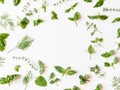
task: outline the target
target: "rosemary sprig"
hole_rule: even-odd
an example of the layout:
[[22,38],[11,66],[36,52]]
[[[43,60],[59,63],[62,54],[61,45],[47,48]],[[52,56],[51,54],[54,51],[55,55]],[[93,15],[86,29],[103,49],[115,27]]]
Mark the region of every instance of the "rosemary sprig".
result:
[[23,84],[25,84],[25,89],[24,90],[28,89],[27,88],[27,86],[29,82],[32,77],[32,72],[30,71],[28,71],[26,75],[23,79]]
[[2,17],[1,15],[0,18],[0,26],[4,28],[5,29],[7,29],[9,26],[10,30],[14,30],[14,24],[12,19],[10,19],[8,14],[7,13],[3,13]]
[[24,36],[18,43],[17,46],[16,46],[12,49],[9,51],[7,52],[9,53],[15,49],[17,48],[22,50],[26,50],[27,48],[31,46],[31,45],[34,40],[29,36],[28,35]]
[[0,56],[0,66],[4,66],[2,65],[4,62],[5,58],[4,58]]
[[31,64],[30,60],[27,58],[23,56],[21,57],[17,56],[19,57],[14,56],[11,58],[19,60],[23,60],[28,63],[29,66],[36,71],[39,70],[32,64]]
[[120,90],[120,77],[114,77],[112,81],[112,85],[114,89],[115,90]]
[[110,8],[104,7],[103,10],[103,12],[112,11],[116,12],[120,12],[120,9],[118,8]]

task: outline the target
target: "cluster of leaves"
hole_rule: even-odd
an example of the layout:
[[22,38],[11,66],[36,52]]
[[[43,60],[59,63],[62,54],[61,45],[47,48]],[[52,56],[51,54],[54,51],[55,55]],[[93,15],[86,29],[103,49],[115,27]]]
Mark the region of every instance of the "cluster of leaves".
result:
[[75,85],[71,88],[67,88],[63,90],[81,90],[78,86]]
[[104,76],[104,73],[101,73],[100,67],[97,65],[93,66],[95,67],[90,67],[90,71],[95,73],[95,74],[100,76]]
[[89,75],[87,74],[85,75],[79,75],[80,83],[82,85],[88,83],[86,82],[90,82],[89,77]]
[[55,73],[53,72],[52,72],[49,77],[50,84],[55,84],[60,81],[60,79],[55,77]]
[[8,75],[5,77],[1,77],[0,80],[0,84],[9,84],[10,86],[10,83],[18,77],[21,75],[18,74],[14,74],[12,75]]
[[58,72],[62,74],[62,76],[67,75],[71,75],[69,76],[76,74],[78,72],[76,71],[71,69],[71,67],[67,67],[65,70],[63,67],[59,66],[55,66],[55,68]]
[[113,61],[114,62],[108,63],[110,62],[105,62],[104,65],[106,67],[110,67],[111,65],[114,69],[114,65],[118,64],[119,60],[118,56],[117,58],[116,56]]
[[112,81],[112,85],[114,89],[115,90],[120,90],[120,77],[114,77]]

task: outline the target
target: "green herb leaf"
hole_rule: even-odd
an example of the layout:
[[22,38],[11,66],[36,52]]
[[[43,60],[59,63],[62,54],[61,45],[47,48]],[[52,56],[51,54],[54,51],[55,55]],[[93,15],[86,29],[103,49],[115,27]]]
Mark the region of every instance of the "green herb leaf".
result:
[[103,85],[99,84],[97,85],[95,90],[102,90],[102,86]]
[[74,4],[69,8],[65,10],[65,13],[68,13],[75,8],[78,4],[79,3],[76,3]]
[[31,45],[34,40],[30,37],[27,35],[25,36],[18,42],[16,47],[15,47],[9,51],[7,52],[9,53],[15,49],[17,48],[22,50],[26,50],[27,48],[31,46]]
[[89,75],[87,73],[86,75],[82,76],[84,75],[79,75],[80,83],[82,85],[90,81],[88,78],[89,78]]
[[77,72],[73,70],[69,70],[71,71],[68,71],[68,75],[73,75],[77,73]]
[[71,21],[74,21],[77,26],[77,22],[81,17],[81,16],[79,12],[75,12],[74,16],[72,17],[67,18]]
[[110,63],[106,62],[104,64],[105,67],[110,67]]
[[105,15],[103,15],[97,14],[99,15],[88,16],[88,18],[93,20],[94,19],[105,20],[109,17]]
[[0,33],[0,51],[4,51],[6,46],[6,40],[5,39],[10,35],[6,33]]
[[120,22],[120,17],[115,18],[112,22],[112,23],[119,22]]
[[101,7],[104,3],[105,0],[98,0],[98,1],[94,6],[94,8]]
[[4,4],[4,0],[0,0],[1,3]]
[[58,19],[57,13],[53,11],[51,11],[52,16],[51,17],[52,20],[54,20]]
[[38,76],[35,81],[35,84],[39,86],[43,87],[47,86],[47,82],[45,78],[42,76]]
[[17,72],[19,72],[20,65],[15,65],[14,70]]
[[83,0],[86,2],[92,2],[92,0]]
[[0,84],[9,84],[18,77],[21,75],[18,74],[11,74],[13,75],[8,75],[5,77],[1,77],[0,80]]
[[27,17],[23,18],[20,22],[20,25],[22,29],[25,29],[29,23],[30,22],[28,18]]
[[117,33],[117,38],[120,38],[120,28],[118,28]]
[[109,58],[110,56],[114,55],[115,51],[113,50],[108,51],[110,52],[106,52],[101,55],[101,56],[105,58]]
[[20,4],[21,0],[14,0],[14,6],[18,6]]
[[45,66],[42,61],[39,60],[38,62],[40,70],[40,72],[39,70],[40,74],[43,74],[45,71]]
[[27,86],[27,85],[32,77],[32,74],[30,70],[29,73],[28,71],[26,75],[23,79],[23,84],[25,84],[25,90],[26,90]]
[[64,73],[64,68],[63,68],[59,66],[55,66],[55,69],[60,73]]
[[43,20],[42,19],[38,19],[33,21],[34,26],[38,26],[39,24],[43,22]]

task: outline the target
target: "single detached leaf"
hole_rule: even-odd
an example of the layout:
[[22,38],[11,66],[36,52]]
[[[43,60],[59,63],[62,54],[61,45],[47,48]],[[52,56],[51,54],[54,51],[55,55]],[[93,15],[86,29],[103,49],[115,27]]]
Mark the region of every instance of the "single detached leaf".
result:
[[95,53],[95,51],[92,45],[91,44],[88,48],[88,53],[91,54]]
[[97,85],[95,90],[102,90],[102,86],[103,85],[99,84]]
[[20,65],[15,65],[14,70],[17,72],[19,72]]
[[68,71],[68,75],[73,75],[77,73],[77,72],[73,70],[69,70],[71,71]]
[[10,35],[6,33],[0,33],[0,38],[5,39]]
[[86,2],[92,2],[92,0],[83,0]]
[[113,63],[113,64],[117,64],[119,62],[119,58],[117,57],[115,57]]
[[52,16],[51,17],[52,20],[54,20],[58,19],[57,13],[53,11],[51,11]]
[[120,38],[120,28],[118,28],[117,33],[117,38]]
[[14,6],[18,6],[20,4],[21,0],[14,0]]
[[0,0],[0,3],[4,4],[4,0]]
[[110,63],[106,62],[104,64],[105,67],[110,67],[111,66]]
[[119,22],[120,22],[120,17],[115,18],[112,22],[112,23]]
[[65,69],[60,66],[55,66],[55,69],[60,73],[64,73],[65,70],[63,70]]
[[104,3],[105,0],[98,0],[98,1],[94,6],[94,8],[101,7]]
[[43,22],[43,20],[42,19],[38,19],[33,21],[34,26],[38,26],[39,24]]
[[79,3],[76,3],[74,4],[69,8],[65,10],[65,13],[68,13],[75,8],[78,4]]
[[115,51],[113,50],[108,51],[110,52],[106,52],[101,55],[101,56],[105,58],[109,58],[110,56],[114,55]]
[[45,71],[45,66],[43,62],[39,60],[38,62],[40,70],[40,74],[43,74]]
[[21,28],[24,29],[26,28],[30,21],[28,21],[30,20],[26,17],[22,19],[20,23]]
[[108,19],[108,16],[104,15],[101,15],[97,14],[99,15],[88,16],[88,18],[93,20],[94,19],[104,20]]
[[38,76],[35,81],[35,84],[39,86],[43,87],[47,86],[47,82],[45,78],[42,76]]

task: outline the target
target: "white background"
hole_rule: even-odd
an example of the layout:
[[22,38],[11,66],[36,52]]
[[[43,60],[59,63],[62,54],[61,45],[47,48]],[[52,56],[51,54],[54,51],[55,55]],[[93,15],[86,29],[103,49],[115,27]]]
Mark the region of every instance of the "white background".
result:
[[[104,67],[104,62],[107,61],[113,62],[112,61],[114,57],[110,57],[109,59],[105,59],[100,56],[102,52],[108,51],[112,49],[117,49],[117,44],[115,44],[115,42],[119,42],[120,40],[116,38],[117,36],[117,30],[120,26],[120,23],[111,24],[113,23],[111,23],[114,18],[120,16],[120,12],[103,12],[102,9],[104,7],[120,8],[119,4],[120,2],[119,0],[106,0],[103,6],[102,7],[93,9],[93,7],[97,0],[93,0],[93,2],[91,3],[86,3],[82,0],[69,0],[62,4],[57,6],[53,6],[54,1],[55,2],[59,0],[48,0],[46,1],[50,4],[47,8],[47,12],[45,14],[42,9],[39,9],[40,15],[40,19],[41,17],[44,21],[45,22],[36,27],[33,27],[32,20],[37,19],[37,15],[34,15],[28,18],[32,21],[25,30],[23,30],[18,26],[15,27],[14,31],[9,30],[5,30],[1,27],[0,32],[1,33],[5,32],[10,34],[10,35],[7,40],[7,44],[6,48],[4,52],[0,52],[0,56],[5,57],[6,59],[3,67],[0,67],[0,75],[1,77],[10,74],[16,73],[14,70],[14,66],[18,64],[22,65],[21,66],[19,74],[21,74],[22,75],[20,79],[15,81],[10,85],[12,86],[4,85],[0,85],[0,90],[24,90],[24,86],[22,83],[22,79],[26,74],[27,71],[32,70],[34,77],[30,82],[28,86],[27,90],[62,90],[65,88],[69,88],[75,85],[79,86],[82,90],[94,90],[97,84],[101,83],[103,87],[103,90],[114,90],[111,85],[112,83],[112,78],[115,76],[119,76],[120,74],[120,70],[119,65],[118,63],[115,67],[116,69]],[[37,65],[37,61],[40,60],[44,62],[47,67],[44,75],[48,81],[49,74],[52,72],[55,72],[57,76],[61,78],[60,84],[59,82],[57,87],[57,85],[52,85],[48,84],[48,86],[44,88],[42,88],[34,84],[34,81],[35,77],[39,76],[39,73],[31,69],[26,62],[12,59],[13,56],[24,56],[31,59],[29,60],[36,65]],[[25,5],[26,1],[31,1],[31,8],[35,7],[40,8],[42,3],[38,0],[36,1],[38,2],[34,2],[31,0],[22,0],[22,2],[19,6],[15,7],[12,0],[5,0],[5,4],[4,5],[0,4],[0,14],[1,16],[4,12],[8,13],[15,23],[17,23],[17,16],[21,18],[25,17],[23,12],[21,12],[24,5]],[[7,53],[10,49],[14,47],[21,38],[26,35],[27,34],[35,39],[31,47],[24,51],[17,49],[12,52],[9,54]],[[92,56],[92,60],[89,59],[89,55],[86,51],[89,45],[90,45],[90,41],[96,37],[100,37],[104,38],[104,42],[102,43],[103,47],[103,48],[99,47],[95,47],[96,53]],[[54,66],[55,66],[58,65],[64,67],[71,66],[73,69],[78,71],[77,75],[71,76],[66,76],[62,77],[59,73],[55,71]],[[98,28],[102,33],[103,34],[97,33],[96,32],[95,36],[91,37],[90,32],[92,31],[87,31],[86,28],[86,24],[85,26],[86,21],[96,23]],[[97,64],[101,67],[101,72],[105,72],[105,77],[101,78],[88,70],[91,66],[95,66]],[[87,16],[88,15],[94,15],[99,14],[97,13],[108,15],[109,17],[106,21],[94,20],[89,20]],[[86,74],[90,74],[90,82],[84,85],[80,85],[79,82],[79,78],[77,77],[81,74],[82,75]],[[69,21],[67,18],[73,16],[73,15],[76,11],[80,12],[81,16],[81,18],[78,23],[77,27],[74,22]],[[73,10],[70,13],[66,14],[63,11],[76,2],[79,2],[79,5]],[[59,20],[51,20],[51,14],[50,14],[53,9],[58,15]],[[116,51],[118,52],[113,56],[120,56],[120,51]]]

